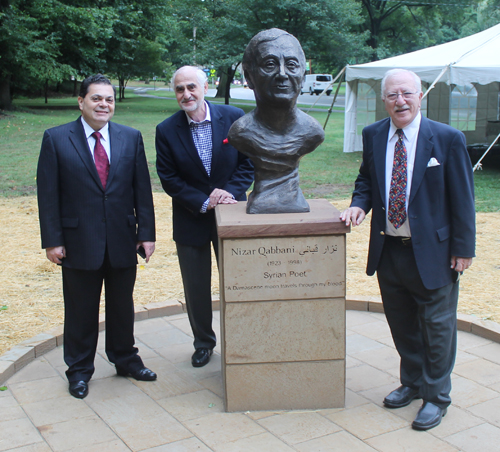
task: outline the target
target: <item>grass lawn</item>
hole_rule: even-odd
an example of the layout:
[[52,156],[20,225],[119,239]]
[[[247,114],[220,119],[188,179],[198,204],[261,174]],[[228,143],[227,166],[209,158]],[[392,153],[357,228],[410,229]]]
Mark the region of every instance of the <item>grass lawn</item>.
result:
[[[36,191],[36,169],[39,150],[44,130],[76,119],[79,115],[76,98],[65,98],[61,99],[49,99],[49,104],[44,104],[42,99],[19,99],[15,101],[16,111],[0,117],[0,196],[11,196],[34,195]],[[317,150],[303,158],[300,165],[301,185],[306,197],[313,198],[323,197],[332,199],[349,197],[359,168],[361,157],[360,153],[342,153],[344,118],[343,114],[334,111],[331,116],[326,131],[325,141]],[[178,106],[174,98],[169,96],[164,99],[145,98],[127,92],[127,99],[117,104],[113,120],[140,130],[143,134],[154,190],[161,191],[155,168],[155,148],[154,144],[155,128],[158,123],[178,110]],[[484,161],[484,170],[475,172],[476,198],[477,211],[500,211],[500,166],[498,157]],[[312,112],[311,114],[323,125],[326,118],[326,112]],[[239,106],[248,112],[254,108],[253,102],[249,102]]]

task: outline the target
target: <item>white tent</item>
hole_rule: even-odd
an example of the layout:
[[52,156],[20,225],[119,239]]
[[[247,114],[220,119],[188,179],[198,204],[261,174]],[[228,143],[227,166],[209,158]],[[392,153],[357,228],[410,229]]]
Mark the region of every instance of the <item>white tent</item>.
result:
[[[435,88],[431,91],[422,106],[423,114],[430,118],[458,127],[466,134],[468,143],[486,143],[500,131],[499,111],[500,71],[500,24],[471,36],[440,45],[375,62],[346,67],[346,94],[344,152],[349,152],[362,150],[361,129],[370,123],[388,116],[380,99],[380,81],[387,70],[394,68],[404,68],[416,72],[424,83],[424,87],[435,84]],[[468,104],[464,105],[460,97],[468,99]],[[455,124],[450,114],[455,115]]]

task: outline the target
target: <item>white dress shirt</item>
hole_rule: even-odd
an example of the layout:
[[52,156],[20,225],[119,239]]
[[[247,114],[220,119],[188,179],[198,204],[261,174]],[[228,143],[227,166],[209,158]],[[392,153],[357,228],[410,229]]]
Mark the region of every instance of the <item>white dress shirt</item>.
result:
[[[95,131],[90,125],[87,124],[82,115],[81,120],[84,128],[85,134],[89,147],[92,156],[95,162],[94,155],[94,151],[96,140],[92,135]],[[109,134],[109,122],[104,127],[98,131],[102,136],[100,141],[103,146],[108,157],[109,162],[111,163],[110,139]]]

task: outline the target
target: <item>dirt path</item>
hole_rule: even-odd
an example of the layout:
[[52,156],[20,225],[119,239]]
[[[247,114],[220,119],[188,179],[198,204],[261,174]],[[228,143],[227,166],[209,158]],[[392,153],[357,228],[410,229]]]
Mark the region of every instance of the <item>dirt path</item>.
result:
[[[40,249],[40,242],[36,199],[32,197],[0,199],[0,219],[2,230],[10,232],[5,238],[0,259],[0,309],[0,324],[0,354],[22,341],[63,323],[63,307],[60,268],[50,263],[45,257],[45,252]],[[496,284],[500,277],[500,258],[498,254],[500,239],[497,234],[500,229],[500,213],[477,214],[477,256],[472,266],[461,279],[460,312],[500,322],[500,297],[496,289]],[[139,305],[183,297],[181,280],[174,243],[171,238],[171,205],[169,197],[161,193],[155,193],[157,227],[157,249],[149,264],[139,265],[134,301]],[[347,295],[379,295],[376,277],[366,277],[365,270],[368,242],[369,222],[365,221],[360,227],[354,228],[347,238]],[[218,294],[218,278],[214,262],[213,294]],[[348,205],[347,199],[332,203],[340,210]]]

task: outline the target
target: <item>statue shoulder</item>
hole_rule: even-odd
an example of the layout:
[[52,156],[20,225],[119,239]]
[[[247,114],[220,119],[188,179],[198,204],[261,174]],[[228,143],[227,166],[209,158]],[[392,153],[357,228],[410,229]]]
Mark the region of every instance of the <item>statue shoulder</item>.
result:
[[311,137],[315,136],[314,137],[321,142],[323,141],[325,136],[324,131],[320,123],[316,119],[300,110],[298,112],[298,116],[301,126],[305,127]]
[[255,126],[255,120],[251,111],[250,113],[243,116],[236,120],[232,125],[229,131],[228,135],[230,139],[236,139],[244,134],[250,132],[251,128]]

